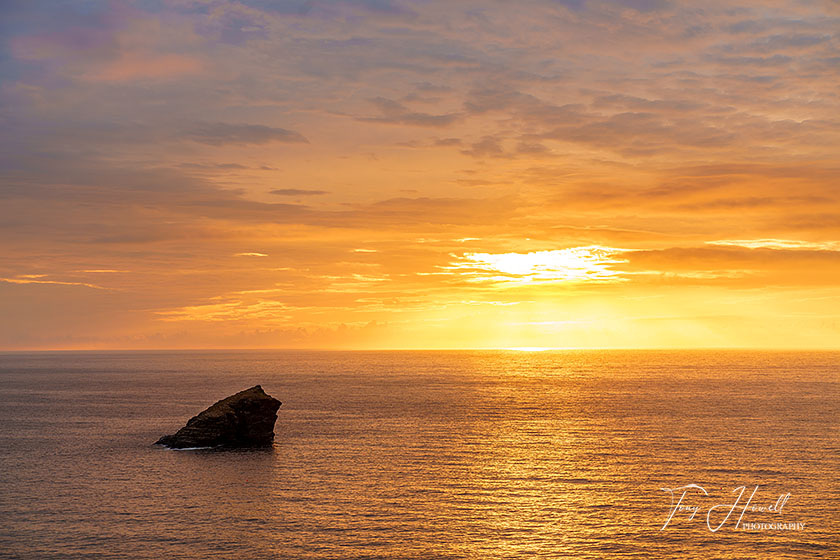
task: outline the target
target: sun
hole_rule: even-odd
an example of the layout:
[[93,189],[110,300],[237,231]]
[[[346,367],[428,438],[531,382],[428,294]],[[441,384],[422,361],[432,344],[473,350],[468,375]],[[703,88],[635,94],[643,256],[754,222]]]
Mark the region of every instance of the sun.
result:
[[523,253],[466,253],[446,268],[457,272],[471,282],[512,283],[516,284],[568,282],[606,282],[623,280],[612,266],[626,261],[617,256],[626,250],[600,246],[583,246],[556,250],[548,250]]

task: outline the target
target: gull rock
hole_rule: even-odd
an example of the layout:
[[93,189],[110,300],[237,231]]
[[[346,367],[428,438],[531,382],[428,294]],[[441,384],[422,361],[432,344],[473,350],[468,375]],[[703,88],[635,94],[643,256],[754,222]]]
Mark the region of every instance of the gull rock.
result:
[[274,437],[274,427],[281,402],[265,393],[259,384],[217,402],[188,421],[186,425],[174,434],[161,437],[156,443],[173,449],[209,447],[271,447]]

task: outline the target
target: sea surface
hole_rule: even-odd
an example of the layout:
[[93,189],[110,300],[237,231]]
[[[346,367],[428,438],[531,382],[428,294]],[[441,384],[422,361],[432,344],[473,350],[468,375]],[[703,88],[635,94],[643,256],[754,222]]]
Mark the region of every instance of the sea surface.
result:
[[[590,351],[329,352],[245,351],[238,352],[72,353],[0,353],[0,559],[291,559],[698,558],[737,559],[840,558],[840,352]],[[168,450],[151,444],[214,402],[257,383],[281,402],[274,446],[266,450]]]

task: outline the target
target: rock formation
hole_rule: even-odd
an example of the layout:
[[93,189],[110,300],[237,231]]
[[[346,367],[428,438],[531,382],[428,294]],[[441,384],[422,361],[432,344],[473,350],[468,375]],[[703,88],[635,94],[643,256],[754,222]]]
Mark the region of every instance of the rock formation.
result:
[[161,437],[156,443],[171,448],[214,447],[254,447],[271,446],[274,436],[273,429],[281,402],[266,394],[260,384],[219,401],[188,421],[186,425],[174,434]]

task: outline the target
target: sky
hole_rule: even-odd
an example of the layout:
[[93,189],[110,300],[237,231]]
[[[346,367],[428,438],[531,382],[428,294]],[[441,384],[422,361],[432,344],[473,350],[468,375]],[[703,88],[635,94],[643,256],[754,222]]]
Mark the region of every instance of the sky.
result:
[[3,0],[0,12],[0,350],[49,349],[303,348],[358,349],[437,348],[696,348],[701,347],[840,348],[840,3],[826,0],[521,0],[419,0],[65,1]]

